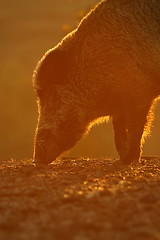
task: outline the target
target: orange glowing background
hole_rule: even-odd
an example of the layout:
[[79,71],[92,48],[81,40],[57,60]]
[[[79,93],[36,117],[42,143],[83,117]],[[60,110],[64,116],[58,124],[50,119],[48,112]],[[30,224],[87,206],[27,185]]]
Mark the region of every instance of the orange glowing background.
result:
[[[34,135],[37,119],[37,111],[36,102],[31,80],[34,67],[45,51],[57,44],[66,34],[74,28],[85,13],[98,1],[94,0],[31,0],[26,1],[18,0],[15,1],[11,0],[4,1],[0,0],[1,7],[0,16],[1,31],[0,44],[0,121],[0,159],[4,159],[9,157],[16,158],[29,158],[32,156]],[[81,140],[71,152],[70,156],[107,157],[116,157],[117,155],[115,150],[111,122],[94,127],[89,135],[85,139]],[[150,154],[155,155],[160,154],[159,139],[160,141],[160,116],[156,108],[155,120],[151,138],[146,143],[144,149],[144,154]]]

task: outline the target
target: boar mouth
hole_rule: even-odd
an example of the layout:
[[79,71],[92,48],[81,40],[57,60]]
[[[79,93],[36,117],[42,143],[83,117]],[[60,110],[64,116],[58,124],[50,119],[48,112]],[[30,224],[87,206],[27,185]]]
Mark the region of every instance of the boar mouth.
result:
[[45,142],[39,142],[38,146],[34,155],[33,162],[33,163],[38,164],[48,165],[49,164],[55,160],[58,155],[53,152],[56,152],[57,153],[57,149],[59,154],[60,151],[55,144],[55,140],[54,142],[51,142],[51,140],[49,140]]
[[51,157],[53,158],[51,158],[50,154],[49,157],[45,157],[47,156],[38,158],[33,158],[33,163],[35,164],[37,164],[40,165],[38,164],[47,165],[54,161],[55,158]]

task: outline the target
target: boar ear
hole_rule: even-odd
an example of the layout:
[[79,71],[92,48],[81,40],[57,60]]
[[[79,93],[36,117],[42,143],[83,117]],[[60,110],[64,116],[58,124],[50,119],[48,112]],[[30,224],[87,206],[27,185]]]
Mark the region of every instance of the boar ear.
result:
[[65,80],[66,81],[68,64],[67,55],[64,51],[57,49],[51,49],[45,54],[38,64],[35,75],[37,76],[35,77],[36,85],[38,85],[40,86],[40,88],[48,87],[55,84],[64,84]]

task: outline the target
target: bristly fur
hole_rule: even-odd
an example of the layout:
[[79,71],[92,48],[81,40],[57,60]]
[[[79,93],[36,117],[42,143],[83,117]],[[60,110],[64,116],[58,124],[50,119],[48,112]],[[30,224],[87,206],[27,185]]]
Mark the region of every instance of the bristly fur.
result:
[[[48,163],[69,149],[88,132],[91,126],[97,121],[105,119],[108,117],[112,118],[115,137],[115,144],[121,160],[125,163],[129,163],[133,161],[138,161],[142,151],[142,145],[151,128],[153,116],[153,104],[160,94],[160,0],[103,0],[89,13],[84,17],[76,29],[65,37],[58,45],[48,51],[39,62],[34,73],[34,86],[38,97],[39,113],[39,118],[35,138],[34,157],[37,162],[41,162]],[[43,141],[43,150],[41,146]]]

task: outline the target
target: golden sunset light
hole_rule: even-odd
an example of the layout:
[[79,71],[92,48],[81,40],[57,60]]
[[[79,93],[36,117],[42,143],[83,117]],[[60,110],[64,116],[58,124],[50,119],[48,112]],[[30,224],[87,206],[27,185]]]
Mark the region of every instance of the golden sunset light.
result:
[[40,0],[24,1],[0,0],[1,6],[0,18],[1,22],[0,87],[0,195],[1,199],[0,204],[0,239],[5,240],[13,239],[20,240],[65,240],[160,240],[160,149],[159,145],[160,133],[160,79],[160,0]]

